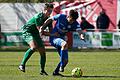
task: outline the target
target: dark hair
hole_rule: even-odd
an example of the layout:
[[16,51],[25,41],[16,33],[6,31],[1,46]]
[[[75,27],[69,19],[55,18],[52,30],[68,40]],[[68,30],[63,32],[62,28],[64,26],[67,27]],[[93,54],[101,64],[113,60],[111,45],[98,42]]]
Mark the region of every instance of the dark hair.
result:
[[45,9],[49,8],[53,8],[53,4],[50,3],[46,3],[45,5]]
[[69,15],[71,17],[73,17],[71,18],[76,20],[78,17],[78,12],[75,10],[70,10]]
[[86,20],[85,17],[84,18],[82,15],[81,20]]

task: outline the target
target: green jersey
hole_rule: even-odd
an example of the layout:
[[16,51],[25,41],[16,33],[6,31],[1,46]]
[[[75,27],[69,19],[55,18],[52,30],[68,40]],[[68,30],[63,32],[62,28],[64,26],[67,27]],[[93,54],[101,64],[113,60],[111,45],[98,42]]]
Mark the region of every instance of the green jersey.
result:
[[31,40],[35,40],[37,43],[39,47],[44,47],[42,39],[40,38],[39,31],[37,28],[37,26],[39,26],[43,25],[44,21],[45,21],[44,16],[44,14],[43,13],[39,13],[35,15],[30,19],[28,21],[25,25],[21,27],[23,39],[29,44],[29,43]]
[[41,23],[43,23],[43,15],[44,17],[43,13],[39,13],[35,15],[29,20],[28,21],[26,24],[30,25],[41,26]]
[[38,13],[32,17],[33,18],[29,19],[25,25],[21,27],[22,30],[26,30],[32,32],[32,33],[36,32],[36,29],[38,31],[36,27],[39,26],[41,26],[44,22],[45,21],[44,18],[44,14],[42,13]]

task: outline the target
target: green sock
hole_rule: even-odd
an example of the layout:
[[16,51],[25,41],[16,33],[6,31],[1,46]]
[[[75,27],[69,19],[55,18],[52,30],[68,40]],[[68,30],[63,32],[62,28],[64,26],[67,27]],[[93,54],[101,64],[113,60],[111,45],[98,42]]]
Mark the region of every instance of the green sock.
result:
[[34,51],[33,50],[29,48],[25,53],[21,63],[23,65],[25,65],[29,58],[30,58]]
[[40,63],[41,65],[41,69],[44,70],[46,61],[46,54],[42,54],[44,55],[41,55]]

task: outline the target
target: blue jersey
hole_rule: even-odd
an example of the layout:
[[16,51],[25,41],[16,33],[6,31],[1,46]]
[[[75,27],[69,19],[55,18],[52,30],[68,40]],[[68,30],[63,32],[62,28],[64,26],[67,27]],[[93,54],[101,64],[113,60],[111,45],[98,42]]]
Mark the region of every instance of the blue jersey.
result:
[[[56,32],[58,32],[60,35],[59,39],[60,38],[64,39],[65,36],[67,32],[79,30],[81,30],[80,25],[77,21],[76,21],[71,24],[68,23],[67,16],[63,14],[59,14],[52,17],[52,19],[56,21],[56,23],[51,33],[54,34]],[[52,37],[54,36],[50,37],[50,40],[54,40],[52,39],[56,38],[58,37]]]

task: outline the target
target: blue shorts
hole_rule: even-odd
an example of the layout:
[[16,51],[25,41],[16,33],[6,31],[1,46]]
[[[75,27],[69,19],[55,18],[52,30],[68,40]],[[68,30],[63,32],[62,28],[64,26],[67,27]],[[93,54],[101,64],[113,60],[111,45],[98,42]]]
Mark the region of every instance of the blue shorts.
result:
[[55,38],[50,41],[52,46],[54,46],[56,48],[63,46],[60,44],[65,41],[64,39],[60,38]]

